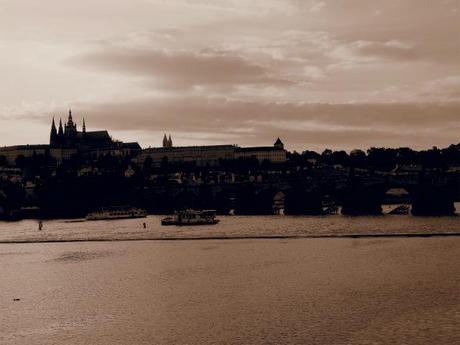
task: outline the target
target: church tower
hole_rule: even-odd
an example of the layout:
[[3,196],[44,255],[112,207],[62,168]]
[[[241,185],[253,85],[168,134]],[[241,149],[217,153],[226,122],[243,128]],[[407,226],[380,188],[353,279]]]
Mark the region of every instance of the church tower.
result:
[[50,146],[55,146],[58,142],[58,136],[56,127],[54,118],[53,116],[52,122],[50,134]]
[[61,139],[63,138],[64,134],[62,122],[62,118],[61,120],[60,118],[59,123],[58,137]]
[[171,138],[171,134],[169,134],[168,145],[168,147],[173,147],[173,143]]
[[282,141],[281,141],[279,137],[278,137],[275,143],[274,142],[274,147],[280,149],[284,149],[284,145]]
[[166,134],[164,134],[163,141],[163,147],[168,147],[168,140]]
[[77,127],[75,123],[73,121],[71,109],[69,109],[69,114],[67,123],[65,125],[65,136],[69,138],[72,138],[76,136],[77,132]]

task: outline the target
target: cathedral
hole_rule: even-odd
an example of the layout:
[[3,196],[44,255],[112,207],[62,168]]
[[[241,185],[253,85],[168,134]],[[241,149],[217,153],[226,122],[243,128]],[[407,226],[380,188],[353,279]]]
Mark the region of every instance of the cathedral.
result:
[[57,129],[54,118],[52,120],[50,136],[50,148],[69,148],[86,149],[110,147],[114,145],[114,142],[107,131],[87,131],[85,121],[83,118],[82,131],[77,131],[77,124],[73,121],[71,109],[69,112],[67,122],[66,122],[63,127],[62,120],[59,121],[59,126]]
[[173,147],[173,143],[171,138],[171,134],[169,134],[169,138],[167,138],[166,134],[164,134],[163,141],[163,147]]

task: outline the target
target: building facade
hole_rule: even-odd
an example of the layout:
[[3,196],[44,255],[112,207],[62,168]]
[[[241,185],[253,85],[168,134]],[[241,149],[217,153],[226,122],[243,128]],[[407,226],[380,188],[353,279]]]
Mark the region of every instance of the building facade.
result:
[[271,163],[282,163],[286,162],[286,151],[279,137],[273,146],[255,147],[248,147],[242,148],[235,145],[218,145],[196,146],[182,146],[176,147],[172,145],[171,136],[167,137],[165,133],[163,140],[163,147],[143,149],[137,158],[137,162],[142,164],[148,157],[152,160],[152,165],[158,167],[165,162],[172,163],[193,163],[197,166],[218,166],[222,160],[227,160],[255,158],[260,162],[267,161]]
[[250,147],[238,148],[235,152],[235,158],[256,158],[260,162],[267,161],[271,163],[283,163],[287,161],[286,150],[284,149],[284,145],[279,137],[273,145],[274,146]]

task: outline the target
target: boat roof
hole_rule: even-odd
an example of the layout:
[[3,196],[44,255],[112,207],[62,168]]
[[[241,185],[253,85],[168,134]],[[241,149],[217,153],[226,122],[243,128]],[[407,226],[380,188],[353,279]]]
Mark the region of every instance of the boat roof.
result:
[[176,212],[176,213],[185,214],[215,214],[216,212],[216,210],[209,209],[203,210],[198,210],[188,209],[186,210],[181,210]]
[[115,211],[115,210],[119,211],[124,210],[128,210],[135,209],[135,207],[127,205],[121,205],[119,206],[109,206],[101,207],[100,210],[105,211]]

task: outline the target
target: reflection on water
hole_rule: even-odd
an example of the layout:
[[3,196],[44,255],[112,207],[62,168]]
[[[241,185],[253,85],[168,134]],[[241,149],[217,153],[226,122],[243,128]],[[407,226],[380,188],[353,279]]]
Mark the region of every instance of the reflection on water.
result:
[[89,251],[72,251],[70,252],[66,252],[62,254],[54,259],[56,261],[68,262],[79,261],[90,260],[99,258],[110,255],[112,253],[108,251],[97,251],[93,252]]
[[[362,217],[350,217],[338,215],[326,216],[223,216],[219,217],[221,221],[218,225],[185,227],[165,227],[160,225],[161,216],[150,216],[146,218],[108,221],[74,221],[56,220],[44,221],[43,230],[38,231],[38,222],[34,220],[27,220],[16,222],[0,222],[0,241],[36,241],[59,240],[98,240],[184,238],[217,237],[297,236],[326,235],[367,234],[455,232],[460,231],[460,217],[416,217],[409,215],[389,215]],[[146,229],[142,226],[146,222]]]
[[358,344],[458,344],[460,340],[458,329],[460,322],[460,237],[443,238],[329,239],[310,239],[174,241],[0,244],[0,262],[0,345],[83,344],[111,345],[116,344],[321,344],[329,345]]

